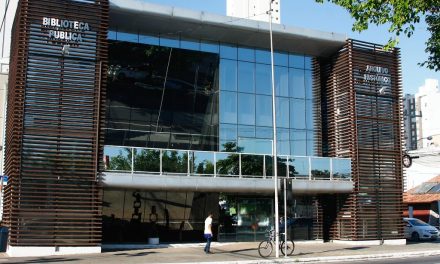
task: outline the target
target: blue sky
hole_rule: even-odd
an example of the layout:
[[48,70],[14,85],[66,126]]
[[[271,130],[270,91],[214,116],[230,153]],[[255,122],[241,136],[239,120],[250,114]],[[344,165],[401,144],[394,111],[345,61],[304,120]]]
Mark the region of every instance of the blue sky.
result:
[[[378,27],[371,24],[368,30],[361,33],[351,31],[353,21],[348,12],[336,5],[329,3],[321,4],[317,3],[313,0],[281,0],[281,22],[286,25],[302,27],[345,34],[350,38],[381,44],[385,44],[391,35],[388,32],[386,27]],[[398,47],[401,48],[402,72],[404,93],[416,93],[419,87],[423,85],[426,78],[440,79],[440,73],[423,68],[417,65],[418,62],[422,62],[428,57],[424,51],[425,47],[425,42],[429,36],[424,22],[416,24],[416,29],[415,33],[411,38],[401,37]],[[144,0],[144,1],[198,10],[224,15],[226,14],[226,0]]]

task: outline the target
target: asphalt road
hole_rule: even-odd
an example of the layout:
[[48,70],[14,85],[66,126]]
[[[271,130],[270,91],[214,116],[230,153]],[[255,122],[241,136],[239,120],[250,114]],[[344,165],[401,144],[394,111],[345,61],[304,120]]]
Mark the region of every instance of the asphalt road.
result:
[[404,258],[393,259],[373,260],[362,260],[346,262],[341,262],[344,264],[349,264],[354,263],[359,264],[363,263],[374,264],[440,264],[440,256],[430,256],[428,257]]

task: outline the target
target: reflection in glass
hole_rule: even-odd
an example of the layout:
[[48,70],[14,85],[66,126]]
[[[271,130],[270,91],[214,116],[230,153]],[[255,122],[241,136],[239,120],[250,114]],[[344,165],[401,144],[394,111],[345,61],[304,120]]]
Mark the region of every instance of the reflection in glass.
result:
[[289,66],[292,67],[300,69],[303,69],[304,67],[305,59],[304,61],[304,56],[302,55],[290,54],[289,57]]
[[180,40],[180,48],[184,49],[195,50],[197,51],[200,50],[200,43],[198,42],[186,40]]
[[238,122],[239,124],[250,125],[255,125],[255,95],[251,94],[248,94],[238,93]]
[[275,67],[275,83],[276,95],[279,96],[288,97],[289,95],[288,78],[289,80],[288,72],[288,68],[286,67],[277,67],[279,66]]
[[271,76],[271,70],[270,65],[260,64],[256,64],[256,77],[255,75],[256,81],[256,93],[259,94],[272,95]]
[[290,150],[289,133],[289,129],[278,128],[277,131],[277,139],[278,145],[277,152],[278,150],[278,155],[290,155]]
[[255,138],[255,127],[253,126],[249,126],[239,125],[238,128],[238,138]]
[[220,139],[224,141],[236,141],[237,137],[237,125],[229,124],[220,124]]
[[305,101],[306,105],[306,128],[309,129],[313,129],[314,127],[314,120],[313,115],[314,117],[313,108],[313,101],[311,100],[307,100]]
[[293,173],[289,174],[290,177],[301,178],[309,178],[309,158],[307,157],[292,157],[291,161],[291,165],[294,169]]
[[200,46],[200,51],[206,52],[219,53],[219,44],[215,42],[209,42],[201,41]]
[[220,94],[220,122],[223,123],[237,123],[237,94],[233,92],[229,92],[223,91]]
[[160,37],[159,42],[160,46],[163,46],[173,48],[179,48],[179,39],[168,38]]
[[256,136],[257,138],[272,139],[273,137],[273,129],[270,127],[257,127],[256,130]]
[[238,144],[240,152],[246,153],[267,154],[271,154],[272,152],[272,140],[265,139],[245,138],[239,138],[238,140]]
[[138,36],[137,34],[121,32],[117,32],[117,40],[122,41],[132,42],[137,43],[138,41]]
[[350,179],[351,177],[351,160],[349,159],[332,159],[332,168],[333,178],[336,179]]
[[255,52],[256,56],[256,62],[258,63],[271,64],[271,55],[269,51],[265,50],[258,50],[258,48]]
[[275,52],[274,55],[274,64],[277,65],[283,66],[287,67],[288,65],[288,57],[287,53]]
[[220,56],[221,58],[225,58],[235,60],[237,59],[237,49],[235,46],[231,46],[222,44],[220,46]]
[[135,148],[134,151],[134,171],[137,172],[148,172],[159,173],[160,171],[160,152],[159,150],[155,150],[139,148]]
[[104,150],[105,170],[126,171],[131,171],[132,157],[132,152],[131,148],[113,147],[105,146]]
[[247,48],[239,47],[238,50],[238,60],[244,61],[255,62],[255,50],[252,48]]
[[269,127],[272,126],[272,100],[271,96],[257,95],[256,96],[256,125],[259,126],[265,126]]
[[232,60],[222,59],[220,62],[220,89],[223,90],[233,91],[237,91],[237,62]]
[[304,68],[308,70],[311,70],[312,68],[312,57],[306,56],[305,57],[305,64]]
[[311,173],[313,178],[316,179],[322,179],[329,180],[330,178],[330,158],[320,158],[312,157],[311,160]]
[[306,156],[307,154],[307,146],[306,135],[307,137],[306,131],[302,130],[291,130],[290,136],[291,144],[291,155],[298,156]]
[[109,29],[107,38],[110,40],[117,40],[117,32],[115,31],[110,30]]
[[168,150],[170,151],[163,151],[162,158],[163,173],[174,173],[187,174],[188,172],[188,152],[186,151],[174,151]]
[[292,115],[290,120],[290,124],[291,128],[298,129],[304,129],[306,128],[306,124],[305,101],[301,99],[291,99],[291,104],[290,104],[292,111]]
[[315,144],[314,135],[314,131],[310,130],[308,130],[307,133],[307,155],[311,156],[315,156]]
[[254,63],[244,62],[239,61],[238,64],[238,91],[243,92],[250,93],[254,93],[255,85],[254,80],[255,72]]
[[277,161],[278,166],[277,167],[277,172],[279,177],[287,177],[288,175],[287,168],[289,160],[287,156],[278,156]]
[[192,154],[191,173],[202,175],[214,175],[214,153],[212,152],[199,152],[195,151],[190,154]]
[[264,156],[262,155],[250,155],[242,154],[241,157],[241,163],[242,175],[245,176],[263,176],[263,160]]
[[313,99],[313,85],[312,72],[309,70],[305,70],[304,74],[305,78],[305,83],[306,99]]
[[276,99],[276,115],[277,127],[289,128],[289,100],[288,98],[278,97]]
[[216,171],[217,176],[235,176],[239,175],[239,156],[238,154],[216,153],[216,165],[217,173]]
[[289,88],[290,96],[296,98],[304,99],[305,97],[305,89],[304,70],[300,69],[289,69]]
[[150,36],[146,35],[139,35],[139,43],[146,44],[155,45],[159,45],[159,37]]

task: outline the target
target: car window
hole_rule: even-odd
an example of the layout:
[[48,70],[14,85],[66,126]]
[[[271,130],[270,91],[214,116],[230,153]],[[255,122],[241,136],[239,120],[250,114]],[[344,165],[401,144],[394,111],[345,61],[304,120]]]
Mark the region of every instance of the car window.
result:
[[407,220],[414,226],[428,226],[430,225],[418,219],[410,219],[412,220]]

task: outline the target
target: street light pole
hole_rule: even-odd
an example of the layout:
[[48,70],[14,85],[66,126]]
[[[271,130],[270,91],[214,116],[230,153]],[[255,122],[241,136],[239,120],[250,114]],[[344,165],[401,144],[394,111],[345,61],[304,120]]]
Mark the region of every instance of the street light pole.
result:
[[274,185],[274,192],[275,214],[275,257],[279,259],[279,222],[278,199],[278,188],[277,165],[277,139],[276,116],[276,97],[275,90],[274,67],[274,54],[273,47],[272,24],[272,6],[273,0],[270,1],[269,18],[270,44],[271,54],[271,73],[272,95],[272,102],[273,124],[273,163]]

